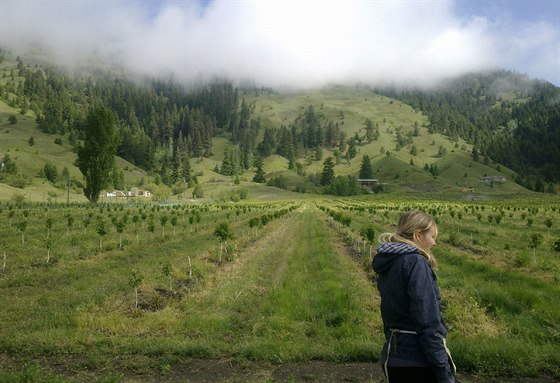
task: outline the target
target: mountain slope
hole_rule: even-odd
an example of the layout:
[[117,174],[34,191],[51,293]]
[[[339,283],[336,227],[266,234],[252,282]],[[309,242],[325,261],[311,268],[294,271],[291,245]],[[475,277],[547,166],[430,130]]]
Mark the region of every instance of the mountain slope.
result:
[[[37,201],[58,200],[67,200],[67,180],[60,179],[56,182],[50,182],[39,174],[47,163],[53,165],[60,176],[64,168],[66,168],[72,180],[70,194],[70,202],[86,202],[82,192],[83,180],[82,174],[74,164],[77,157],[66,137],[43,133],[38,129],[33,112],[29,111],[22,116],[17,109],[9,106],[4,102],[0,100],[0,160],[4,159],[6,155],[16,164],[18,175],[25,178],[25,187],[21,188],[10,185],[6,182],[0,182],[0,199],[9,199],[14,195],[21,194],[25,195],[31,200]],[[147,183],[150,179],[143,170],[116,156],[116,166],[123,171],[125,185],[137,185],[144,176]],[[15,116],[17,121],[14,125],[9,122],[10,116]]]
[[451,137],[461,137],[474,145],[480,153],[517,171],[518,182],[538,191],[544,191],[544,182],[560,182],[560,88],[548,83],[507,71],[495,71],[483,73],[474,73],[450,80],[438,88],[433,90],[381,88],[376,91],[401,100],[428,114],[431,130],[443,133]]
[[[322,118],[339,123],[342,131],[350,138],[357,135],[363,138],[365,134],[365,120],[370,119],[380,132],[378,138],[369,142],[363,140],[357,147],[357,155],[351,159],[347,159],[344,152],[340,153],[339,160],[334,169],[336,175],[355,175],[359,173],[362,157],[366,155],[370,156],[376,178],[390,186],[390,190],[401,190],[456,191],[462,188],[475,188],[489,192],[522,192],[526,189],[512,183],[515,173],[503,166],[478,163],[471,159],[472,146],[461,139],[452,140],[442,134],[429,131],[427,117],[406,104],[358,87],[332,87],[322,90],[284,94],[264,91],[256,95],[252,92],[240,95],[254,105],[255,117],[260,118],[262,127],[279,127],[283,125],[290,125],[311,105]],[[340,147],[336,146],[324,150],[321,159],[317,160],[313,152],[309,151],[298,159],[307,174],[322,172],[324,159],[329,156],[335,156]],[[507,178],[507,182],[490,188],[478,179],[487,175],[500,175]],[[424,170],[425,166],[437,166],[439,173],[435,178],[429,171]],[[410,140],[403,145],[398,145],[398,133],[405,137],[410,136]],[[416,146],[416,154],[411,154],[412,146]],[[287,159],[283,165],[284,171],[288,169]],[[266,170],[279,171],[278,166]]]
[[[438,129],[434,122],[434,115],[421,113],[415,99],[402,98],[416,107],[361,87],[330,86],[324,89],[283,93],[265,89],[238,90],[226,83],[209,84],[204,88],[188,91],[170,81],[146,80],[142,85],[110,73],[70,75],[40,66],[30,67],[19,58],[0,61],[0,127],[4,140],[0,141],[0,156],[9,155],[16,163],[25,188],[22,192],[33,194],[37,200],[43,195],[58,197],[65,189],[65,183],[52,184],[38,176],[47,163],[60,173],[65,167],[73,179],[73,191],[79,201],[83,179],[74,164],[76,157],[72,149],[83,135],[85,113],[91,105],[102,103],[110,107],[118,118],[119,142],[117,165],[125,178],[118,188],[130,188],[154,180],[152,185],[164,199],[174,193],[179,198],[189,198],[197,181],[211,191],[211,198],[231,192],[232,185],[257,186],[251,182],[255,171],[252,159],[262,155],[267,180],[276,179],[272,183],[292,190],[322,192],[319,182],[325,159],[330,156],[335,159],[335,176],[356,178],[359,173],[363,156],[370,157],[377,178],[391,190],[413,190],[448,191],[481,187],[479,178],[488,175],[506,176],[508,182],[491,187],[488,192],[522,192],[523,188],[515,186],[511,180],[520,176],[482,155],[478,162],[471,160],[473,146],[451,129]],[[506,106],[511,102],[530,104],[532,97],[502,88],[501,100],[493,100],[495,105]],[[473,130],[473,123],[466,121],[463,128]],[[467,112],[474,102],[463,107]],[[462,121],[453,120],[454,126]]]

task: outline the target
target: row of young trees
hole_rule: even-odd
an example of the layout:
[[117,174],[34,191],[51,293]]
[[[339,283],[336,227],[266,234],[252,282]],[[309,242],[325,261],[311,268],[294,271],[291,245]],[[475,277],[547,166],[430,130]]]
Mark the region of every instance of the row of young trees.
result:
[[[104,244],[105,239],[112,233],[112,238],[118,237],[118,249],[123,251],[131,242],[131,235],[134,234],[136,244],[140,240],[139,232],[146,232],[151,237],[159,237],[161,242],[176,238],[176,229],[185,230],[188,226],[190,232],[197,232],[201,229],[208,229],[215,220],[228,220],[217,226],[213,234],[222,242],[232,238],[232,232],[228,223],[248,221],[250,230],[263,226],[272,220],[280,217],[295,209],[296,205],[285,206],[280,209],[278,205],[248,206],[234,206],[225,205],[185,206],[162,207],[155,205],[149,207],[125,208],[121,205],[112,207],[90,209],[91,206],[76,207],[58,211],[52,211],[35,208],[18,207],[14,205],[0,206],[0,216],[6,217],[0,227],[4,239],[3,244],[14,250],[13,243],[17,240],[21,246],[16,247],[21,250],[40,247],[46,250],[46,264],[51,263],[51,251],[54,247],[59,251],[78,246],[84,249],[91,243],[92,234],[96,235],[97,245],[94,245],[100,253],[116,247]],[[172,226],[172,235],[166,233],[166,228]],[[200,226],[201,221],[205,221],[206,226]],[[11,235],[17,235],[18,237],[10,240]],[[159,227],[161,237],[156,233]],[[53,262],[59,262],[56,257]],[[262,215],[257,215],[262,211]]]

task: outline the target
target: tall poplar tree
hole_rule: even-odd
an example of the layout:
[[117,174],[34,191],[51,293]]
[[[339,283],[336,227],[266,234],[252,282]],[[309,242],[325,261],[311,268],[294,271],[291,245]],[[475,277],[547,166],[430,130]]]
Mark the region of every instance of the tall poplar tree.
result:
[[114,155],[116,151],[117,143],[117,135],[115,117],[110,109],[101,106],[90,110],[86,120],[86,128],[84,145],[79,148],[78,153],[78,166],[85,178],[87,184],[84,190],[84,194],[90,202],[95,203],[98,201],[101,190],[105,188],[111,181],[112,170],[115,166]]

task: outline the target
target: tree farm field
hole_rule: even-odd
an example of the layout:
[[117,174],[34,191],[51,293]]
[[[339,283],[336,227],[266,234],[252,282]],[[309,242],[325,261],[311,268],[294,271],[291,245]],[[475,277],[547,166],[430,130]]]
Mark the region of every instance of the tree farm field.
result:
[[438,276],[449,334],[447,339],[463,382],[552,382],[560,379],[560,212],[557,201],[534,203],[508,201],[491,203],[394,200],[385,198],[323,199],[275,203],[218,203],[159,205],[21,205],[2,203],[0,212],[0,382],[383,382],[378,356],[384,340],[375,280],[369,265],[378,234],[392,230],[402,211],[420,208],[436,218],[440,232],[434,252],[439,264]]

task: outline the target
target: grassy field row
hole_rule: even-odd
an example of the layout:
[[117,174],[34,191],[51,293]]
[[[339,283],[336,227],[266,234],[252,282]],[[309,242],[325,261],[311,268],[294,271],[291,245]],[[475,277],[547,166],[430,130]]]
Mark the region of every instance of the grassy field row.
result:
[[495,205],[480,205],[472,203],[455,203],[427,202],[411,203],[399,206],[384,203],[356,204],[340,202],[328,205],[343,215],[351,218],[350,227],[354,232],[359,233],[366,227],[371,227],[377,235],[392,230],[402,211],[407,209],[418,208],[432,214],[438,223],[439,229],[438,242],[444,242],[452,246],[467,257],[508,270],[515,270],[530,273],[533,277],[540,278],[558,286],[560,282],[560,253],[555,249],[560,238],[560,227],[557,223],[560,218],[560,210],[554,205],[523,205],[517,204],[499,206]]
[[[234,233],[247,229],[247,236],[237,239],[237,254],[228,262],[220,264],[205,257],[209,248],[219,248],[210,230],[195,230],[188,238],[156,236],[152,239],[130,244],[123,250],[106,250],[86,259],[66,260],[50,267],[18,268],[0,276],[0,322],[5,324],[0,341],[3,355],[20,360],[21,366],[49,355],[53,364],[72,364],[78,372],[92,369],[99,372],[115,369],[159,369],[175,357],[236,358],[276,362],[318,359],[334,361],[375,360],[380,337],[379,316],[371,299],[374,289],[356,263],[338,250],[323,219],[308,208],[284,218],[273,220],[255,234],[244,219],[232,224]],[[188,254],[197,266],[202,279],[186,289],[170,289],[160,271],[162,263],[170,260],[176,268],[185,267]],[[140,287],[141,308],[134,308],[134,293],[128,282],[131,269],[139,270],[145,277]],[[142,367],[136,364],[137,357],[153,358],[152,363]]]
[[[440,233],[434,253],[439,263],[438,279],[441,287],[444,310],[449,329],[449,344],[457,363],[463,370],[500,377],[552,375],[559,378],[560,310],[556,303],[560,297],[560,253],[552,249],[553,241],[560,237],[560,229],[554,226],[560,213],[555,207],[525,208],[504,208],[503,221],[498,224],[485,218],[489,215],[500,214],[499,210],[487,206],[482,212],[485,220],[478,220],[477,213],[465,212],[462,205],[449,205],[455,213],[453,218],[446,209],[438,212],[439,204],[416,205],[425,211],[435,211]],[[326,210],[340,220],[335,224],[368,266],[370,257],[369,249],[362,230],[367,227],[375,231],[374,241],[381,232],[393,231],[401,210],[377,204],[352,204],[339,201]],[[531,235],[539,235],[540,241],[536,247],[530,247]],[[554,219],[551,229],[543,224],[546,217]],[[528,228],[527,220],[530,216],[535,224]],[[459,211],[464,212],[460,220],[456,215]]]
[[[128,215],[154,214],[137,222],[138,233],[126,229],[122,248],[119,233],[112,229],[101,248],[93,226],[72,228],[67,236],[64,218],[70,213],[77,221],[92,211],[110,224],[112,215],[117,222],[127,214],[127,208],[106,209],[32,210],[25,214],[16,208],[14,224],[25,217],[29,223],[26,244],[21,244],[20,233],[4,219],[0,228],[2,247],[8,249],[7,267],[0,273],[0,362],[6,371],[0,381],[10,381],[38,371],[61,382],[81,382],[92,378],[122,381],[119,371],[133,371],[137,375],[162,374],[181,358],[232,359],[279,364],[316,360],[336,362],[377,362],[383,339],[378,297],[369,267],[371,243],[363,240],[362,227],[371,226],[375,234],[392,230],[401,208],[356,200],[320,201],[319,205],[329,207],[324,213],[311,203],[296,205],[291,210],[280,204],[246,206],[222,205],[192,207],[131,208]],[[519,219],[526,209],[505,209],[501,225],[480,220],[462,205],[425,204],[419,207],[436,212],[441,234],[434,252],[439,262],[438,276],[449,333],[449,345],[461,371],[493,377],[516,377],[549,376],[560,377],[559,285],[556,278],[559,255],[540,246],[534,263],[531,249],[521,246]],[[46,217],[58,218],[50,234],[60,242],[56,262],[46,263],[41,245],[46,238]],[[162,216],[178,217],[175,234],[169,226],[148,231],[147,221],[160,222]],[[221,222],[227,222],[234,236],[221,246],[213,230]],[[529,254],[529,264],[520,264],[508,258],[516,248]],[[557,217],[558,209],[543,207],[529,211],[536,220],[542,214]],[[328,214],[335,211],[350,219],[340,224]],[[60,365],[71,371],[71,381],[61,376]],[[463,212],[462,218],[450,216],[448,208]],[[545,235],[547,228],[535,225],[531,230]],[[558,228],[551,226],[551,239],[559,235]],[[483,214],[499,214],[487,206]],[[134,276],[142,275],[139,283],[133,284]],[[189,219],[199,212],[200,222]],[[29,382],[48,381],[30,377]],[[543,259],[552,267],[543,269]],[[8,217],[9,209],[1,213],[3,218]],[[448,237],[459,232],[457,239]]]

